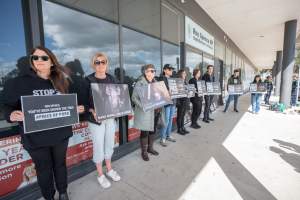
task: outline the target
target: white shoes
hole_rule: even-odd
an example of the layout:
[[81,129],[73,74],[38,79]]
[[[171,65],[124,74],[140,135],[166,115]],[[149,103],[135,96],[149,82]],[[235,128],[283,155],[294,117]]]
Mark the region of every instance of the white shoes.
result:
[[103,175],[99,177],[99,175],[97,178],[100,185],[105,189],[109,188],[110,186],[111,188],[111,184],[110,182],[106,177],[107,175],[107,177],[116,182],[121,180],[121,178],[119,174],[115,171],[112,168],[110,171],[106,173],[106,176],[103,173]]

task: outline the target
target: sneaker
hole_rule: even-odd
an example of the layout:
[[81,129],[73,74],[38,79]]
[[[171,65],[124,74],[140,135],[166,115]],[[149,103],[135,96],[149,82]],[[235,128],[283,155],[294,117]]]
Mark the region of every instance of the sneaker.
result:
[[176,139],[171,136],[169,136],[165,139],[168,141],[172,142],[176,142]]
[[111,185],[111,184],[107,178],[106,179],[105,175],[101,175],[100,177],[97,177],[99,184],[105,189],[109,188]]
[[166,139],[161,139],[160,142],[161,146],[166,147],[167,146]]
[[110,171],[106,173],[107,176],[114,181],[117,182],[121,180],[121,178],[117,172],[115,170],[111,169]]

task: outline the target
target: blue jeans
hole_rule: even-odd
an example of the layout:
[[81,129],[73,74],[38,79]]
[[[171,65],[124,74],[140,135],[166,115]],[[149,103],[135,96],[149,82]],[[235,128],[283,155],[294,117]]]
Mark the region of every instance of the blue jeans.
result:
[[163,139],[165,139],[170,136],[172,129],[172,122],[173,116],[175,112],[175,105],[168,105],[164,107],[165,109],[165,121],[166,123],[164,127],[162,129],[161,127],[160,133],[160,137]]
[[237,110],[237,106],[238,100],[239,95],[229,95],[227,99],[224,111],[226,112],[229,106],[231,101],[232,101],[233,98],[234,101],[234,110]]
[[255,94],[251,94],[251,98],[252,112],[254,112],[258,113],[260,110],[260,101],[262,94],[254,93]]

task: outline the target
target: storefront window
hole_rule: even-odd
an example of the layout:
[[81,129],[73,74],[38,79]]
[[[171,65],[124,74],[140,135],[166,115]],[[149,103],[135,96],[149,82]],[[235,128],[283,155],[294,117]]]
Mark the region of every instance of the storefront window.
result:
[[46,47],[50,48],[58,58],[60,63],[64,64],[71,72],[74,75],[82,77],[91,73],[92,71],[90,64],[91,57],[97,52],[103,52],[109,56],[109,73],[114,74],[114,69],[119,68],[119,50],[118,27],[117,25],[95,17],[61,6],[57,4],[46,1],[43,1],[43,15],[44,25],[45,41]]
[[192,73],[194,68],[200,68],[202,71],[202,54],[198,53],[188,50],[186,52],[186,67],[188,67],[190,72],[191,73]]
[[179,44],[180,39],[181,29],[183,29],[183,24],[181,24],[180,18],[182,17],[183,19],[183,15],[169,4],[163,3],[162,6],[162,39],[166,41],[168,41],[175,44]]
[[167,64],[171,64],[177,71],[179,69],[180,59],[180,47],[176,45],[168,43],[169,42],[163,42],[163,65]]
[[19,75],[29,69],[29,64],[28,59],[26,56],[26,52],[24,32],[23,20],[21,4],[21,0],[12,0],[10,1],[5,1],[1,2],[0,13],[0,27],[1,25],[0,33],[1,37],[0,38],[0,129],[10,126],[4,119],[3,106],[3,87],[6,81]]

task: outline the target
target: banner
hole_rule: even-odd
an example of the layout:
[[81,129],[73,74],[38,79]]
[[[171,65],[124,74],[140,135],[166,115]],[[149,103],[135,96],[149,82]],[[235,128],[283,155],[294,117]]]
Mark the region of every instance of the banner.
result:
[[158,108],[159,108],[165,105],[172,104],[173,104],[168,91],[163,81],[159,81],[161,82],[156,82],[152,83],[142,86],[137,86],[134,88],[140,98],[141,103],[143,107],[144,112]]
[[253,83],[251,83],[250,86],[250,93],[266,93],[267,91],[266,84],[262,83],[257,83],[259,84]]
[[24,129],[24,133],[28,133],[51,129],[68,126],[79,123],[79,117],[77,111],[77,94],[60,94],[62,95],[38,96],[22,96],[21,98],[22,110],[24,114],[24,119],[23,123]]
[[196,88],[194,84],[189,84],[186,86],[187,90],[187,96],[188,98],[195,97],[196,89]]
[[201,80],[199,81],[197,81],[197,86],[198,90],[197,93],[198,91],[198,96],[203,96],[207,94],[207,91],[205,81]]
[[187,94],[185,86],[183,79],[177,78],[168,78],[168,82],[169,90],[171,98],[172,99],[180,98],[185,97],[187,97]]
[[236,95],[243,94],[243,85],[241,84],[235,84],[231,85],[228,85],[228,94],[231,95]]
[[102,84],[92,83],[91,86],[93,97],[95,111],[97,116],[99,120],[103,120],[111,118],[117,118],[119,117],[128,115],[132,113],[132,109],[130,99],[129,93],[128,86],[127,84]]
[[221,91],[220,84],[219,82],[206,82],[207,91],[207,95],[221,95]]

